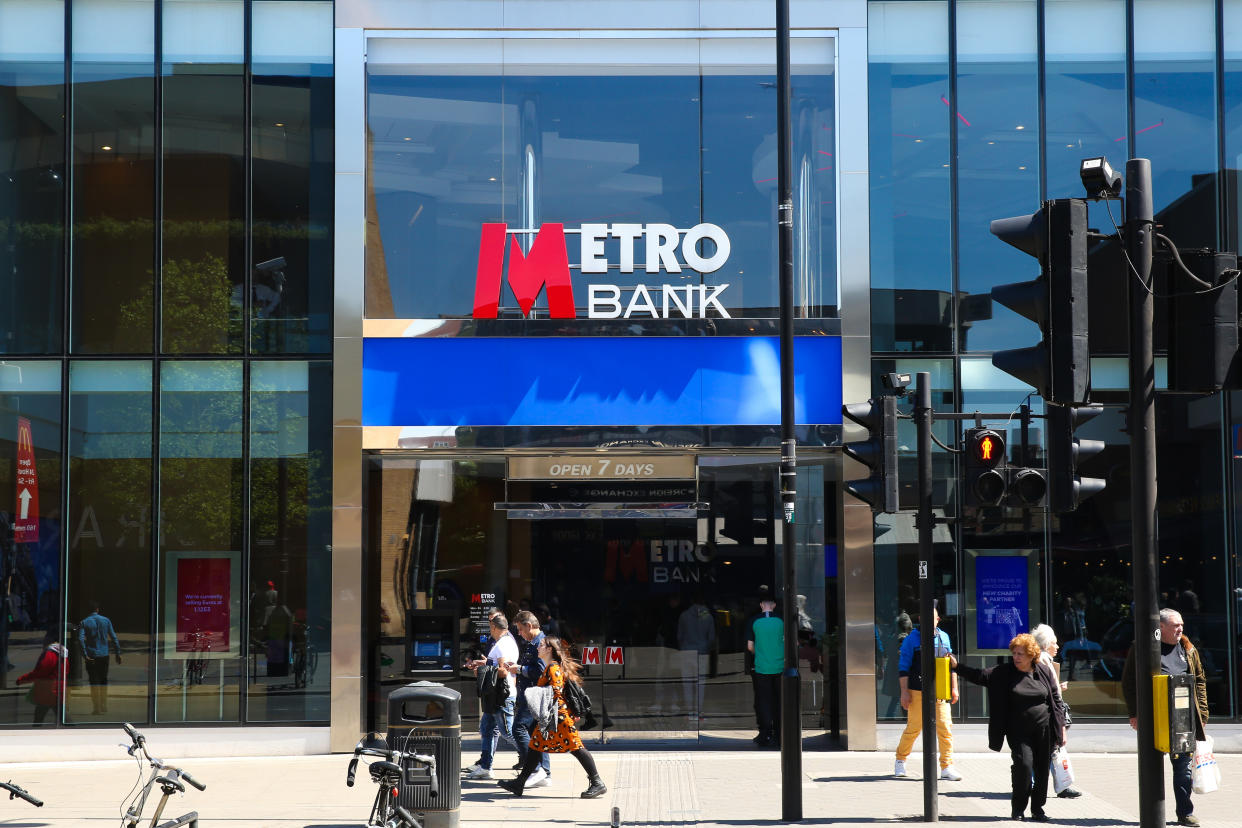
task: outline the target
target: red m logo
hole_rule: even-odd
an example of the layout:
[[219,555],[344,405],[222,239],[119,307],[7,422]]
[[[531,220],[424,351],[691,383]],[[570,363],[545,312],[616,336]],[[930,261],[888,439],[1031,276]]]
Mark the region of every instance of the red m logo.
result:
[[[549,313],[552,318],[574,318],[575,311],[563,223],[546,223],[541,226],[528,254],[524,254],[515,236],[509,246],[508,282],[524,315],[529,314],[540,291],[546,285]],[[481,234],[473,314],[474,318],[496,318],[500,298],[507,228],[505,223],[484,223]]]

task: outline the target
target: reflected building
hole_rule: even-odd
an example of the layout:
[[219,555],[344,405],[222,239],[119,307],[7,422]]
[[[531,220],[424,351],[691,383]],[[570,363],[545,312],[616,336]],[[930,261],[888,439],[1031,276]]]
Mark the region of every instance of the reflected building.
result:
[[[989,235],[990,220],[1034,211],[1042,199],[1081,195],[1081,158],[1152,159],[1158,221],[1179,246],[1237,250],[1242,111],[1242,0],[794,0],[791,51],[798,519],[787,527],[780,511],[775,47],[768,3],[611,2],[379,4],[350,0],[0,0],[0,286],[0,512],[0,727],[30,727],[35,712],[15,685],[51,634],[68,645],[68,686],[57,727],[114,727],[116,722],[321,727],[337,750],[386,725],[388,693],[416,678],[442,680],[474,699],[463,656],[480,648],[488,608],[531,609],[577,649],[601,714],[590,739],[746,740],[755,727],[746,640],[760,585],[778,586],[786,554],[797,569],[803,729],[854,749],[875,748],[879,724],[895,717],[892,649],[908,616],[917,624],[916,534],[911,513],[876,516],[841,490],[859,470],[843,461],[841,405],[881,393],[880,373],[929,371],[938,411],[1033,411],[1027,456],[1042,463],[1044,400],[991,365],[992,352],[1036,343],[1037,328],[990,298],[992,286],[1035,277],[1033,261]],[[1106,409],[1077,432],[1107,445],[1082,468],[1109,485],[1071,514],[963,507],[955,457],[935,454],[937,588],[946,628],[974,664],[992,663],[997,630],[1049,622],[1058,632],[1075,717],[1125,724],[1118,676],[1131,640],[1124,270],[1113,238],[1119,204],[1089,205],[1092,397]],[[1205,656],[1213,718],[1236,718],[1242,698],[1242,570],[1237,566],[1240,392],[1159,395],[1160,590]],[[124,661],[111,667],[108,712],[93,713],[76,634],[95,601],[116,626]],[[916,435],[905,418],[898,432],[903,503],[912,507]],[[1162,383],[1167,335],[1163,297],[1180,285],[1159,275],[1156,341]],[[984,697],[967,687],[954,716],[982,722]],[[1019,443],[1017,416],[988,422]],[[937,439],[958,443],[959,424],[939,420]]]

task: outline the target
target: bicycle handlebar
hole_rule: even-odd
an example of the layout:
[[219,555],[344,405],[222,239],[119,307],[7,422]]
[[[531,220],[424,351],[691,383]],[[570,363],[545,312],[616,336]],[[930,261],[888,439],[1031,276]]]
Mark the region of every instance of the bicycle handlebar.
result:
[[353,787],[355,781],[356,771],[359,760],[358,756],[356,756],[350,761],[347,773],[347,787]]
[[127,722],[122,724],[123,730],[128,734],[135,744],[140,744],[145,740],[141,733],[136,730],[132,725]]
[[40,800],[30,794],[19,786],[14,784],[11,782],[0,782],[0,789],[8,790],[10,794],[9,799],[20,798],[32,804],[37,807],[42,807],[44,803]]
[[179,773],[179,778],[201,791],[205,791],[206,785],[198,781],[185,771],[181,770]]

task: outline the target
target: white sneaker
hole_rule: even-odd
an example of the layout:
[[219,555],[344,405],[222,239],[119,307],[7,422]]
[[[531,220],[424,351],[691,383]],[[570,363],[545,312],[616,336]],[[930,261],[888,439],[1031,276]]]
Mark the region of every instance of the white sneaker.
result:
[[547,774],[542,768],[538,768],[531,775],[525,785],[525,788],[547,787],[550,783],[550,780]]
[[940,779],[951,781],[962,781],[963,777],[954,767],[953,764],[942,769],[940,775]]
[[908,776],[906,768],[906,764],[904,760],[896,760],[895,762],[893,774],[894,777],[906,777]]
[[481,768],[481,765],[477,762],[470,766],[462,769],[461,773],[466,776]]
[[470,768],[464,777],[465,779],[476,780],[489,780],[493,778],[490,769],[475,765]]

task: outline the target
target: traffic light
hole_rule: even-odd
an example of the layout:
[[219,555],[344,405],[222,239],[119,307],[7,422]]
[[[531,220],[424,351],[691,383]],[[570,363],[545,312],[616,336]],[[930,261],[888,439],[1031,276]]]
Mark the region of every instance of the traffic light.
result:
[[965,461],[965,506],[969,507],[1009,505],[1021,508],[1030,508],[1044,505],[1047,489],[1047,483],[1043,469],[1010,466],[1007,460],[1004,436],[998,431],[988,428],[972,428],[966,430],[964,443]]
[[1008,486],[1005,457],[1005,439],[998,431],[986,428],[966,429],[964,445],[965,454],[964,501],[966,506],[998,506],[1005,497]]
[[1168,386],[1170,391],[1203,392],[1242,388],[1239,361],[1239,341],[1238,286],[1235,274],[1238,265],[1237,256],[1232,253],[1217,253],[1207,250],[1190,250],[1179,253],[1183,262],[1199,279],[1217,288],[1210,291],[1181,274],[1175,263],[1168,262],[1171,289],[1168,304]]
[[1077,467],[1079,461],[1103,450],[1106,443],[1097,440],[1077,439],[1073,436],[1076,428],[1104,411],[1101,405],[1076,407],[1049,405],[1047,409],[1047,458],[1050,488],[1050,510],[1059,513],[1075,511],[1081,500],[1104,489],[1107,481],[1097,478],[1079,477]]
[[1090,393],[1090,358],[1088,346],[1087,207],[1084,199],[1059,199],[1045,202],[1038,213],[991,221],[990,232],[1012,246],[1036,258],[1040,263],[1041,275],[1033,281],[1000,285],[992,288],[992,299],[1038,324],[1044,340],[1033,347],[995,352],[991,360],[996,367],[1033,386],[1046,401],[1072,405],[1087,403]]
[[880,512],[895,513],[899,510],[897,456],[897,401],[895,396],[885,396],[863,403],[848,404],[842,407],[845,417],[867,428],[871,434],[868,441],[844,445],[844,453],[867,466],[873,471],[868,479],[845,482],[845,490]]

